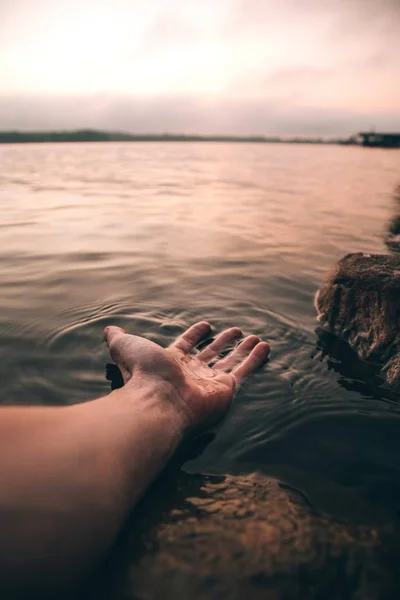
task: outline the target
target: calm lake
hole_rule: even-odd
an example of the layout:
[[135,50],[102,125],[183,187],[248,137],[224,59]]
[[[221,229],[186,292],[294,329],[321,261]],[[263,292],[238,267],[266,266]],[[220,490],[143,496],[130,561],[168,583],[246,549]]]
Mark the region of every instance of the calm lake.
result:
[[234,324],[269,341],[272,349],[269,364],[243,385],[227,418],[214,430],[215,436],[198,458],[187,461],[183,468],[192,473],[246,473],[256,470],[273,475],[302,492],[316,509],[348,519],[356,518],[360,497],[374,511],[394,519],[400,507],[400,402],[379,386],[369,387],[343,356],[330,357],[317,339],[314,295],[328,268],[348,251],[387,252],[383,242],[385,227],[394,210],[393,192],[400,179],[398,152],[350,147],[265,144],[159,143],[0,145],[0,245],[2,288],[0,303],[1,401],[5,404],[65,404],[81,402],[109,392],[110,384],[104,376],[108,355],[101,336],[105,324],[116,324],[165,346],[193,321],[207,318],[217,330]]

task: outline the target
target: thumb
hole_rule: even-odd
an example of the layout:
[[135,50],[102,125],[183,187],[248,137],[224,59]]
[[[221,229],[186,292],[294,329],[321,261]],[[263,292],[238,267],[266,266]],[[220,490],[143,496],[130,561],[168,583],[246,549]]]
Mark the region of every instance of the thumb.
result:
[[109,348],[110,348],[112,342],[126,334],[126,331],[122,328],[115,326],[107,326],[104,330],[104,339],[106,342]]
[[125,341],[130,338],[123,328],[115,326],[107,326],[104,330],[104,339],[108,346],[110,353],[111,359],[116,363],[120,370],[125,384],[131,377],[130,369],[124,356],[124,348],[126,344]]

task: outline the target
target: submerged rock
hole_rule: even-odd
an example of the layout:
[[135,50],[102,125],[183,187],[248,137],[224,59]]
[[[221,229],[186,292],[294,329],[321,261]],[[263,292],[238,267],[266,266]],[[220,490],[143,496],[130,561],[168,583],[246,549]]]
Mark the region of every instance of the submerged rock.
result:
[[247,598],[254,600],[328,599],[380,600],[395,597],[400,584],[397,567],[398,551],[398,534],[394,525],[379,523],[348,524],[316,512],[301,494],[275,480],[258,474],[221,476],[193,476],[181,472],[175,479],[161,478],[143,500],[125,529],[108,567],[109,571],[99,584],[93,598],[119,600],[222,600],[240,600]]
[[395,386],[400,386],[400,256],[396,254],[392,255],[373,255],[357,253],[347,255],[339,261],[328,275],[316,296],[316,306],[320,323],[347,341],[361,359],[373,362],[380,366],[387,382]]

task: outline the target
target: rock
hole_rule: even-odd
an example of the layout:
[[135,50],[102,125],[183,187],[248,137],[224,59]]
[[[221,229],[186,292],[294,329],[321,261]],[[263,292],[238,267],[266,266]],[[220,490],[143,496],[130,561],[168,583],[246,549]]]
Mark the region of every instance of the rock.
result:
[[193,476],[181,472],[174,480],[167,476],[158,481],[132,516],[109,563],[107,572],[90,598],[119,600],[221,600],[240,600],[247,598],[254,600],[310,600],[323,598],[327,600],[380,600],[395,597],[399,588],[398,563],[398,532],[392,524],[350,524],[316,513],[301,494],[275,480],[258,474],[221,476]]
[[385,242],[389,249],[390,250],[396,252],[400,252],[400,184],[395,190],[393,196],[395,206],[395,210],[394,214],[390,220],[387,229],[387,233],[385,237]]
[[400,215],[395,215],[389,222],[388,230],[387,234],[385,238],[385,242],[390,250],[396,252],[400,252]]
[[348,255],[341,259],[328,275],[316,296],[316,306],[320,323],[327,328],[348,342],[361,359],[373,362],[380,366],[387,382],[395,386],[400,386],[400,256],[396,254],[392,255],[373,255],[358,253]]

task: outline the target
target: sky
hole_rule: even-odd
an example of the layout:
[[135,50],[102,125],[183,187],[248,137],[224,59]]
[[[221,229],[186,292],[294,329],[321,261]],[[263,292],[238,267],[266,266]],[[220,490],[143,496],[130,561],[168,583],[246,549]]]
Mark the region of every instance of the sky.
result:
[[259,134],[270,135],[345,136],[364,130],[400,131],[400,0],[0,0],[0,129],[40,130],[88,127],[144,133]]

